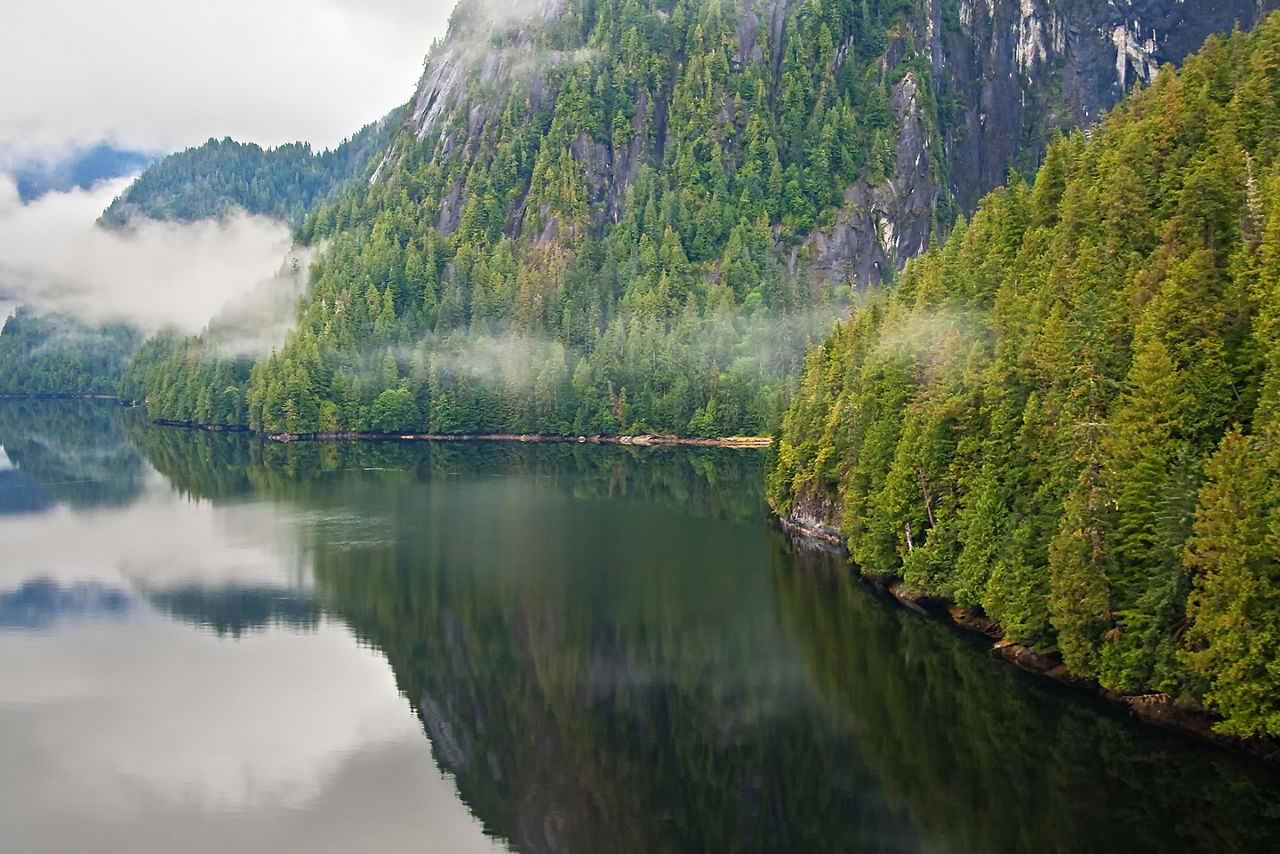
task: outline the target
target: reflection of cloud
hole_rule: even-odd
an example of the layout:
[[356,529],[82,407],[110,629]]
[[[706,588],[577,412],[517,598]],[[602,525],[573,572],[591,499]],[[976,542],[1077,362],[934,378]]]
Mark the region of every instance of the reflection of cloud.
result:
[[17,518],[0,516],[0,540],[6,560],[0,562],[0,587],[14,587],[33,577],[46,577],[64,584],[89,580],[152,587],[183,583],[300,585],[306,580],[288,518],[266,504],[252,503],[215,507],[207,503],[175,500],[166,487],[157,484],[128,508],[106,508],[75,512],[62,507],[36,517]]
[[72,702],[47,703],[28,740],[47,743],[53,754],[77,766],[76,780],[64,783],[83,800],[104,802],[135,790],[211,808],[238,808],[265,801],[295,808],[306,806],[340,757],[368,744],[416,731],[406,703],[398,697],[390,670],[380,655],[359,647],[345,629],[329,624],[312,633],[268,632],[230,644],[167,622],[145,619],[115,631],[67,630],[26,645],[0,663],[0,706],[26,707],[28,694],[41,695],[44,672],[71,674]]
[[125,319],[147,329],[173,325],[186,332],[196,332],[226,303],[242,298],[279,269],[291,242],[285,225],[260,217],[238,216],[221,222],[206,221],[184,225],[147,221],[125,231],[111,231],[95,226],[96,217],[124,187],[128,181],[106,182],[93,190],[51,194],[24,206],[17,202],[15,186],[7,176],[0,176],[0,294],[30,302],[41,310],[64,312],[90,322]]
[[102,850],[102,833],[122,850],[298,850],[299,840],[312,840],[305,850],[390,850],[414,839],[454,840],[448,851],[487,848],[475,823],[431,763],[429,749],[382,656],[358,644],[346,629],[327,622],[311,633],[272,631],[232,643],[158,619],[143,619],[126,628],[65,630],[36,643],[20,637],[0,660],[0,786],[7,794],[6,844],[17,850]]
[[[0,641],[0,785],[6,799],[0,811],[4,850],[159,852],[421,850],[424,838],[444,851],[495,850],[432,761],[431,749],[382,654],[358,642],[346,628],[322,619],[307,629],[272,627],[230,641],[143,607],[121,622],[64,623],[45,633],[5,632]],[[0,519],[0,589],[21,587],[28,578],[45,575],[62,588],[107,586],[232,588],[236,584],[290,590],[301,599],[309,573],[298,552],[298,530],[320,522],[318,516],[264,501],[219,505],[184,498],[155,476],[131,507],[73,511],[61,507],[38,517]]]

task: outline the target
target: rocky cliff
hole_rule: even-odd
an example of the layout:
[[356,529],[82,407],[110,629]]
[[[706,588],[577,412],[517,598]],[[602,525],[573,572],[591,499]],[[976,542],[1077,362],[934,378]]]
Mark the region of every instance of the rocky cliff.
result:
[[[1210,34],[1251,27],[1278,0],[1137,0],[1133,2],[1049,2],[1045,0],[925,0],[891,9],[877,19],[888,25],[870,41],[881,49],[869,61],[887,92],[893,128],[886,138],[894,153],[884,175],[865,175],[845,186],[840,205],[799,240],[779,239],[778,255],[793,273],[802,267],[815,278],[865,289],[923,250],[936,230],[948,231],[955,213],[971,214],[981,196],[1003,183],[1012,169],[1030,172],[1054,131],[1090,126],[1135,85],[1149,83],[1164,63],[1178,63]],[[448,37],[430,54],[401,134],[428,147],[436,158],[481,158],[501,109],[494,93],[518,91],[531,116],[554,107],[566,70],[588,68],[588,85],[609,65],[587,42],[544,35],[570,20],[572,33],[590,29],[590,12],[567,0],[532,0],[494,11],[492,4],[462,3]],[[597,229],[620,218],[620,207],[642,164],[659,164],[669,149],[671,103],[641,95],[627,133],[592,139],[584,132],[571,142],[572,157],[582,170]],[[772,92],[783,88],[789,39],[803,38],[803,20],[824,4],[794,0],[741,0],[729,9],[701,1],[693,3],[656,2],[648,12],[659,25],[708,5],[732,19],[724,46],[733,73],[762,67]],[[465,177],[460,174],[442,204],[437,225],[450,234],[460,221]],[[832,56],[832,72],[855,62],[861,39],[852,24]],[[717,111],[717,130],[727,138],[736,128],[732,87],[724,87]],[[384,176],[405,150],[404,143],[387,151],[377,176]],[[657,133],[651,141],[644,138],[646,120]],[[677,52],[672,58],[677,65],[692,59]]]
[[859,286],[874,282],[891,267],[895,269],[927,247],[934,213],[950,199],[967,217],[982,195],[1003,184],[1012,168],[1028,173],[1038,162],[1053,131],[1090,126],[1136,85],[1150,83],[1165,63],[1179,64],[1211,34],[1251,28],[1277,1],[1139,0],[1135,2],[1048,2],[1044,0],[960,0],[959,4],[931,0],[904,16],[881,60],[886,69],[896,66],[914,45],[928,58],[933,90],[920,97],[919,82],[908,74],[893,91],[897,157],[893,176],[875,187],[862,180],[848,189],[836,225],[815,232],[806,245],[812,268],[825,278],[850,280]]

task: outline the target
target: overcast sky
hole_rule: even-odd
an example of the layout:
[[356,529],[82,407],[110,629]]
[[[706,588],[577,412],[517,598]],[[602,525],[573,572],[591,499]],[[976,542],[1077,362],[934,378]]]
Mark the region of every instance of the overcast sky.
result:
[[105,139],[144,150],[171,151],[225,136],[270,145],[301,139],[328,148],[410,98],[432,40],[443,35],[455,0],[221,0],[217,3],[175,3],[170,0],[41,0],[6,3],[0,47],[0,146],[25,152],[46,151]]

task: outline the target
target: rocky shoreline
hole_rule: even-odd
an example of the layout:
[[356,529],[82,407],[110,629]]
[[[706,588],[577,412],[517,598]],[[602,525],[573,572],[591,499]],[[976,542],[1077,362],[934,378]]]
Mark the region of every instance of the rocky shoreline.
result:
[[[1045,677],[1066,686],[1098,695],[1112,705],[1126,710],[1137,719],[1147,724],[1193,736],[1212,744],[1247,753],[1270,763],[1280,763],[1280,744],[1268,739],[1225,735],[1213,729],[1219,719],[1213,715],[1179,706],[1175,695],[1167,693],[1127,694],[1104,688],[1095,680],[1080,676],[1067,669],[1058,655],[1041,653],[1027,646],[1007,640],[1001,627],[980,609],[965,607],[943,597],[909,592],[897,577],[865,575],[859,573],[857,577],[913,612],[928,618],[948,621],[965,630],[982,634],[994,641],[989,653],[1030,673]],[[808,517],[775,516],[783,530],[813,546],[835,552],[847,559],[848,551],[837,529]]]

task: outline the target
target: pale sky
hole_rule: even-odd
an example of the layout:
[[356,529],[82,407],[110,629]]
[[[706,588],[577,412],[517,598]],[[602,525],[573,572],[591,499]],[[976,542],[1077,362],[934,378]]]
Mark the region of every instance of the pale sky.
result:
[[0,44],[0,148],[37,153],[105,139],[130,147],[163,152],[177,150],[225,136],[269,146],[300,139],[328,148],[411,97],[431,41],[443,35],[455,0],[221,0],[217,3],[176,3],[171,0],[41,0],[5,4]]

